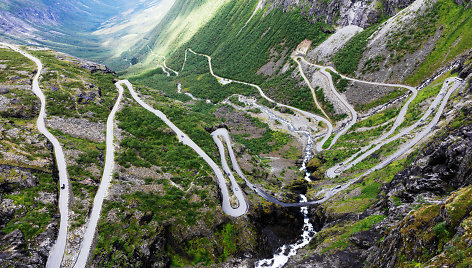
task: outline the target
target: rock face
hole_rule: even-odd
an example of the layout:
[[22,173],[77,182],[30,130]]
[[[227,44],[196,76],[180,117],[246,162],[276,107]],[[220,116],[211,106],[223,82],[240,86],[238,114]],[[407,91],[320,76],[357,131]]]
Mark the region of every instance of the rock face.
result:
[[[372,252],[368,259],[372,266],[381,265],[385,267],[394,267],[403,261],[418,260],[428,261],[445,248],[445,244],[452,237],[458,241],[468,239],[462,225],[467,221],[470,210],[470,200],[467,196],[472,184],[472,125],[469,121],[469,124],[433,141],[411,167],[396,175],[392,181],[384,187],[385,198],[381,203],[386,208],[388,217],[392,220],[405,217],[388,232],[386,237]],[[415,205],[441,198],[448,197],[438,203],[424,207],[407,216]],[[470,107],[462,112],[470,115]],[[466,207],[464,211],[458,210],[459,205]],[[463,194],[466,200],[460,199]],[[403,205],[394,204],[399,202]],[[392,201],[396,198],[396,202]]]
[[384,14],[391,16],[395,14],[401,9],[407,6],[413,2],[413,0],[402,0],[374,1],[367,1],[363,0],[357,1],[342,0],[326,1],[304,0],[263,0],[263,5],[270,5],[271,8],[279,8],[288,11],[297,8],[301,9],[301,15],[311,21],[321,21],[333,25],[345,26],[350,25],[354,25],[365,28],[378,21],[381,15]]
[[413,202],[419,194],[427,192],[437,195],[441,195],[449,193],[453,190],[472,185],[472,124],[461,128],[445,138],[444,140],[437,141],[428,147],[423,158],[417,160],[416,164],[412,166],[408,169],[396,175],[392,182],[386,186],[387,196],[398,196],[403,200],[409,202]]
[[[14,224],[19,217],[23,217],[28,213],[26,209],[32,209],[20,204],[11,199],[5,197],[10,195],[14,197],[19,191],[25,191],[38,186],[38,180],[32,173],[37,171],[24,168],[17,168],[5,165],[0,165],[0,176],[6,176],[7,179],[0,183],[0,228],[4,230],[0,231],[0,267],[43,267],[46,263],[48,255],[56,236],[57,221],[54,219],[44,227],[44,231],[39,233],[36,237],[31,238],[27,237],[20,229],[13,229],[10,233],[8,224]],[[40,192],[38,196],[51,195],[53,200],[48,200],[45,198],[39,198],[32,202],[31,207],[35,207],[39,204],[44,204],[49,203],[54,206],[56,205],[57,194],[53,193]],[[24,223],[30,225],[29,220]]]

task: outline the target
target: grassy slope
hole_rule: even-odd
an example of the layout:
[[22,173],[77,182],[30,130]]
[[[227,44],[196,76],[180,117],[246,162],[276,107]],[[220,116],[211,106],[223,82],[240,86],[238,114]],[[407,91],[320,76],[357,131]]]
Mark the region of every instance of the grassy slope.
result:
[[[156,65],[163,60],[158,56],[166,56],[174,52],[178,48],[192,38],[192,36],[200,30],[207,22],[213,18],[215,14],[228,0],[213,1],[203,0],[193,1],[177,0],[171,9],[157,26],[144,38],[143,42],[139,43],[128,52],[122,55],[138,64],[126,70],[127,73],[138,74],[146,70],[154,69]],[[123,69],[127,67],[125,62],[120,62],[114,61],[113,66],[119,69]],[[153,49],[151,54],[149,48]]]
[[227,76],[235,79],[248,80],[260,83],[264,81],[263,77],[255,75],[256,71],[269,60],[270,48],[279,48],[288,47],[290,51],[306,38],[312,40],[316,44],[324,40],[326,36],[321,30],[323,25],[317,24],[312,24],[305,20],[295,11],[286,14],[276,9],[264,16],[266,10],[258,12],[242,32],[238,35],[239,30],[243,27],[246,17],[253,12],[254,6],[248,4],[244,1],[234,1],[224,6],[214,19],[200,31],[185,45],[178,50],[168,63],[177,65],[183,61],[183,50],[189,46],[195,51],[211,55],[214,59],[214,65],[215,71],[223,76]]
[[[281,102],[307,110],[316,111],[309,88],[290,76],[295,70],[295,64],[291,62],[291,67],[286,73],[269,79],[261,75],[256,75],[257,70],[269,61],[271,48],[280,53],[285,49],[291,51],[305,38],[313,40],[316,45],[328,36],[322,32],[322,24],[312,24],[305,20],[295,11],[284,13],[278,10],[274,10],[263,16],[267,10],[258,12],[243,31],[239,35],[238,33],[252,13],[257,1],[252,1],[248,4],[244,1],[232,1],[221,8],[212,20],[207,24],[189,41],[176,50],[167,61],[167,65],[179,71],[184,59],[185,50],[189,47],[198,52],[213,56],[213,65],[215,73],[221,76],[259,84],[269,96]],[[141,82],[150,82],[159,83],[149,78],[158,71],[150,71],[139,76]],[[205,58],[201,58],[201,62],[193,62],[199,66],[199,71],[208,68]],[[230,85],[225,94],[217,99],[221,99],[237,92]],[[186,80],[185,76],[193,75],[190,71],[181,74],[178,80]],[[212,99],[215,92],[199,97]],[[186,69],[191,67],[192,63],[187,61]],[[133,71],[127,74],[132,75]]]
[[440,0],[431,12],[436,12],[439,16],[436,27],[442,30],[441,38],[438,40],[434,49],[430,55],[425,60],[419,68],[418,71],[405,80],[410,84],[417,84],[427,77],[431,75],[439,68],[446,63],[453,59],[458,55],[470,49],[471,49],[472,39],[472,9],[466,9],[464,6],[455,4],[453,0]]

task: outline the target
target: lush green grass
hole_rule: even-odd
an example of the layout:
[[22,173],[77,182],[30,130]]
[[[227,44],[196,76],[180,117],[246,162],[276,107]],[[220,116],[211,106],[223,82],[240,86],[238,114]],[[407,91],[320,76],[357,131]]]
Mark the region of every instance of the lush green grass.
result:
[[142,84],[152,88],[156,88],[166,93],[168,97],[184,101],[189,101],[191,97],[177,93],[177,86],[180,82],[182,89],[182,93],[189,92],[195,97],[205,100],[209,98],[215,104],[220,102],[234,94],[239,94],[248,96],[256,94],[255,89],[252,87],[235,83],[224,85],[220,84],[217,79],[212,76],[209,71],[208,61],[204,57],[188,52],[188,60],[186,64],[186,68],[179,77],[172,76],[168,77],[159,69],[147,72],[135,77],[131,78],[131,82]]
[[360,128],[367,127],[372,127],[377,126],[384,123],[397,117],[400,110],[401,109],[397,108],[394,107],[373,115],[369,117],[364,120],[360,121],[353,125],[353,126],[350,131],[354,131]]
[[191,46],[195,51],[211,55],[214,59],[215,72],[219,75],[236,79],[262,82],[262,78],[255,75],[256,71],[269,60],[270,48],[276,48],[278,52],[285,47],[292,49],[306,38],[314,41],[315,45],[325,39],[327,34],[323,33],[321,24],[312,24],[300,16],[297,10],[285,13],[278,10],[274,10],[264,17],[262,11],[258,12],[244,30],[238,35],[239,31],[245,23],[240,18],[252,13],[252,5],[247,5],[247,1],[237,0],[229,3],[219,11],[215,18],[196,34],[194,38],[176,52],[169,60],[169,65],[180,66],[183,61],[183,50]]
[[294,71],[299,72],[295,65],[283,74],[272,78],[264,82],[260,85],[268,96],[278,102],[298,108],[307,111],[312,111],[318,114],[322,114],[320,110],[316,106],[313,99],[313,96],[309,87],[304,83],[301,86],[299,81],[291,76]]
[[[307,87],[301,87],[289,76],[296,67],[292,66],[291,70],[282,75],[273,77],[269,79],[261,75],[256,75],[257,70],[270,60],[270,50],[274,49],[280,53],[285,49],[292,50],[305,38],[312,40],[315,46],[328,36],[322,31],[323,25],[318,23],[312,24],[301,17],[297,10],[285,13],[278,10],[274,10],[264,17],[262,12],[258,12],[244,30],[238,34],[244,23],[240,18],[252,13],[253,5],[247,5],[246,1],[239,0],[230,2],[221,9],[212,21],[203,28],[186,44],[180,48],[168,59],[168,65],[179,69],[183,62],[185,49],[191,47],[194,51],[204,53],[212,56],[214,70],[217,75],[233,79],[259,84],[267,94],[275,99],[302,109],[315,111],[310,91]],[[192,68],[192,62],[188,61],[186,67]]]
[[363,131],[354,131],[354,129],[346,134],[341,136],[338,141],[333,147],[334,149],[339,148],[345,147],[349,148],[356,147],[360,147],[370,144],[371,140],[379,137],[385,132],[389,130],[393,124],[392,122],[385,125],[379,126],[379,127]]
[[[161,166],[165,171],[174,169],[193,170],[197,171],[201,169],[201,166],[205,166],[204,170],[208,170],[207,164],[203,162],[191,148],[178,142],[176,135],[158,118],[153,114],[140,107],[126,107],[116,116],[119,122],[119,127],[131,135],[127,135],[120,144],[122,149],[117,158],[118,163],[126,168],[132,165],[139,167]],[[192,128],[193,132],[188,134],[199,138],[195,142],[207,150],[213,147],[213,142],[209,134],[200,127],[195,128],[195,124],[199,124],[200,120],[196,120],[190,116],[187,120],[195,122],[188,129]],[[166,113],[170,118],[175,114],[180,114],[183,110],[177,111],[174,110],[173,114]],[[184,113],[181,118],[185,117]]]
[[418,84],[427,77],[431,75],[442,65],[453,59],[458,55],[470,49],[472,42],[472,9],[467,9],[462,5],[457,5],[451,0],[439,0],[438,2],[426,17],[439,16],[434,27],[441,29],[442,33],[433,50],[426,58],[417,71],[410,76],[406,81],[407,83],[415,85]]
[[[425,105],[425,101],[432,98],[436,97],[442,87],[441,83],[436,84],[436,83],[429,86],[418,92],[417,96],[410,104],[406,114],[405,119],[398,129],[400,129],[403,127],[408,126],[417,121],[422,117],[425,110],[420,108]],[[426,106],[426,110],[427,108],[430,106]]]

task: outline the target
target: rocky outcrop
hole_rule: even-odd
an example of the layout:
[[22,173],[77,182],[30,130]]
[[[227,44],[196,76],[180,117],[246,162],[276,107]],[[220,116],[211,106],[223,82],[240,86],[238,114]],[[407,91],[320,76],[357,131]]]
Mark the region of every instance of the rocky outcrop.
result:
[[398,196],[403,200],[407,202],[411,202],[415,200],[419,194],[427,192],[437,195],[443,195],[455,190],[472,184],[472,124],[461,128],[445,138],[432,144],[426,149],[424,157],[416,161],[415,165],[395,176],[394,180],[386,186],[387,196]]
[[261,253],[264,258],[271,257],[274,252],[280,247],[285,244],[293,243],[300,237],[303,224],[303,217],[298,208],[281,208],[271,204],[270,206],[265,208],[259,207],[249,216],[254,225],[258,230],[260,236],[258,248],[261,250]]
[[296,8],[301,9],[301,15],[313,22],[318,21],[324,22],[333,25],[345,26],[350,25],[354,25],[365,28],[377,22],[383,13],[384,14],[391,16],[397,13],[400,9],[404,8],[413,2],[412,0],[365,1],[367,0],[354,1],[342,0],[326,1],[304,0],[263,0],[264,6],[268,5],[272,8],[279,8],[288,11]]
[[91,122],[87,119],[73,118],[63,118],[54,116],[47,120],[46,119],[46,124],[53,129],[59,130],[64,133],[70,135],[74,137],[85,139],[97,142],[105,142],[105,125],[102,123]]
[[[397,267],[401,262],[410,261],[427,262],[443,250],[450,239],[454,236],[457,241],[467,238],[461,230],[462,223],[466,220],[471,207],[461,196],[467,195],[468,186],[472,185],[472,127],[471,118],[468,118],[466,125],[454,130],[450,130],[430,143],[410,167],[395,176],[393,180],[383,188],[384,198],[379,204],[379,208],[383,207],[394,227],[388,231],[385,231],[386,238],[372,250],[368,260],[373,267]],[[470,115],[472,110],[469,106],[462,110],[463,115]],[[419,206],[424,206],[411,214],[411,210]],[[398,223],[394,223],[399,219],[404,219]]]
[[[56,193],[38,192],[39,197],[49,196],[53,198],[35,198],[35,201],[30,203],[29,207],[19,204],[15,201],[5,197],[8,195],[12,195],[11,199],[20,194],[19,191],[27,191],[39,185],[38,178],[34,175],[41,171],[24,168],[18,168],[6,165],[0,165],[0,176],[7,178],[0,183],[0,231],[0,262],[0,267],[41,267],[45,266],[48,255],[56,236],[57,224],[57,219],[53,217],[49,223],[44,227],[44,231],[39,233],[36,237],[25,237],[24,228],[11,230],[11,226],[29,226],[32,224],[31,219],[27,220],[23,220],[29,210],[33,210],[40,204],[49,204],[55,207],[57,197]],[[42,213],[48,210],[43,209]],[[55,214],[55,210],[50,212]]]

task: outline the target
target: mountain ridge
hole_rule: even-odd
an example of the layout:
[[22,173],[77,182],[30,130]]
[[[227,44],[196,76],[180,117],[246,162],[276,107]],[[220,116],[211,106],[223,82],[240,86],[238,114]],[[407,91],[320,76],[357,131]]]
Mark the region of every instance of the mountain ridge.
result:
[[[46,97],[47,126],[64,150],[72,198],[68,209],[67,240],[61,266],[210,267],[258,266],[265,262],[285,267],[357,267],[470,266],[472,258],[470,247],[470,186],[472,168],[470,164],[472,55],[470,43],[472,24],[470,3],[450,0],[382,1],[241,1],[177,1],[158,16],[150,19],[131,43],[129,35],[139,23],[123,21],[160,9],[159,1],[143,2],[112,17],[96,34],[108,33],[111,46],[106,59],[131,81],[124,81],[106,67],[45,48],[21,47],[45,65],[40,75],[22,55],[0,46],[0,165],[0,235],[6,242],[0,244],[0,264],[44,266],[59,229],[57,201],[64,185],[58,185],[54,153],[34,127],[39,103],[29,91],[33,74]],[[86,232],[92,207],[100,206],[96,232]],[[103,175],[108,150],[114,147],[113,176]],[[114,145],[105,139],[105,127],[109,123],[114,129]],[[79,253],[89,256],[86,263],[75,264]],[[88,254],[81,246],[84,240],[93,241]],[[97,195],[97,189],[105,187],[106,197]],[[112,106],[117,120],[109,121]],[[94,49],[104,49],[97,38]],[[240,217],[231,217],[231,211],[238,211]],[[129,89],[121,96],[124,82]],[[94,202],[96,196],[104,202]],[[231,157],[231,166],[225,163]]]

